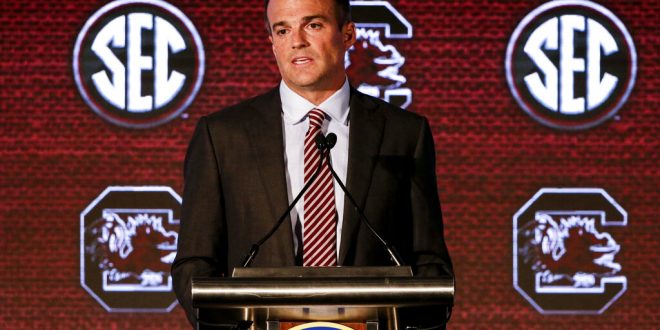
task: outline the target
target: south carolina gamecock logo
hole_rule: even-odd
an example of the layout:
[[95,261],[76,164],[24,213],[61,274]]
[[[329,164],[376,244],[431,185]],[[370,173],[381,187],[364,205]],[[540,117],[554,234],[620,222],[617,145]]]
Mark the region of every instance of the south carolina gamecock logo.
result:
[[622,273],[622,266],[617,256],[621,249],[615,238],[615,233],[627,224],[627,213],[604,190],[595,188],[543,188],[514,215],[514,287],[542,314],[600,314],[605,310],[626,291],[627,279]]
[[599,232],[596,228],[596,219],[592,217],[582,217],[578,215],[553,216],[548,213],[540,213],[536,216],[533,236],[526,241],[524,249],[528,254],[529,260],[536,275],[536,292],[552,292],[555,287],[589,288],[593,287],[604,278],[613,276],[621,271],[621,265],[613,261],[620,248],[610,234]]
[[81,284],[95,299],[109,311],[169,311],[175,306],[176,300],[172,291],[172,281],[170,269],[176,255],[181,199],[170,187],[109,187],[86,208],[81,214]]
[[407,80],[400,70],[406,61],[395,45],[397,39],[412,39],[412,26],[388,1],[351,1],[352,17],[357,29],[356,43],[346,52],[345,59],[347,74],[352,85],[365,94],[380,98],[402,108],[406,108],[412,103],[412,91],[405,86]]
[[176,248],[178,233],[163,227],[163,220],[168,220],[165,212],[160,213],[153,210],[120,210],[104,209],[102,218],[97,219],[88,229],[89,234],[95,238],[86,247],[91,256],[92,261],[97,262],[102,272],[104,291],[171,291],[171,281],[168,277],[171,265],[176,255]]

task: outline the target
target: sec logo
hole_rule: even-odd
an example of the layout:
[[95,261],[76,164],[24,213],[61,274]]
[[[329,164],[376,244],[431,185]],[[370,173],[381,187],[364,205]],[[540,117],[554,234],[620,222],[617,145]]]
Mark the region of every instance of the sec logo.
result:
[[73,52],[73,67],[74,77],[80,94],[93,111],[111,123],[128,128],[149,128],[165,123],[180,115],[192,102],[201,85],[204,71],[204,51],[200,36],[190,20],[177,8],[165,2],[157,0],[122,0],[109,3],[93,14],[87,21],[78,35]]
[[552,1],[540,6],[527,15],[516,28],[508,44],[505,61],[506,78],[511,92],[520,106],[537,121],[552,128],[574,130],[591,128],[602,123],[615,115],[630,95],[635,81],[637,66],[636,53],[632,38],[624,25],[614,14],[604,7],[593,2],[569,0],[565,1]]
[[627,278],[623,274],[623,267],[619,255],[622,248],[616,239],[627,224],[627,213],[607,192],[599,188],[542,188],[513,216],[513,281],[515,289],[542,314],[601,314],[627,290]]

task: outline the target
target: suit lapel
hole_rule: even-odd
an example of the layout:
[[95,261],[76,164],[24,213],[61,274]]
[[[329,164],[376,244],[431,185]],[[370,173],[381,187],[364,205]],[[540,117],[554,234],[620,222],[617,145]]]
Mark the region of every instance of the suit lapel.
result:
[[[374,167],[380,148],[385,121],[384,116],[376,110],[378,104],[351,88],[350,117],[349,140],[349,154],[347,170],[347,188],[359,205],[364,209]],[[345,202],[339,259],[339,265],[343,265],[348,252],[355,243],[358,228],[360,221],[358,212],[354,208],[347,196]]]
[[[262,97],[255,99],[251,105],[254,109],[255,116],[248,119],[244,125],[250,140],[250,144],[256,157],[256,161],[264,188],[268,196],[271,218],[261,220],[270,225],[274,225],[288,205],[284,163],[283,137],[281,115],[281,103],[278,89],[275,88]],[[275,234],[270,240],[276,240],[278,250],[275,254],[280,256],[282,265],[294,265],[293,238],[290,228],[290,219],[287,218]]]

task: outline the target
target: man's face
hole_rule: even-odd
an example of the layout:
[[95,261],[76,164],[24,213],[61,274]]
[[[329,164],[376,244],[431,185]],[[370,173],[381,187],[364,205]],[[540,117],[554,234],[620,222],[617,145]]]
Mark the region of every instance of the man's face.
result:
[[267,17],[272,31],[270,37],[275,57],[282,77],[289,87],[298,93],[332,91],[340,88],[345,79],[344,60],[345,51],[355,42],[355,28],[353,23],[345,24],[340,30],[336,16],[335,0],[271,0],[267,8]]

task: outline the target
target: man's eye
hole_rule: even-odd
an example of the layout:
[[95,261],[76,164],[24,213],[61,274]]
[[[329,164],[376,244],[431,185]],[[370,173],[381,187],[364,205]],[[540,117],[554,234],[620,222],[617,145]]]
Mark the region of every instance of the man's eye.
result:
[[310,23],[309,26],[310,28],[315,29],[319,29],[323,26],[319,23]]
[[287,31],[286,29],[279,29],[281,30],[277,30],[274,32],[278,35],[284,35],[288,32]]

